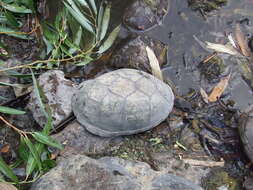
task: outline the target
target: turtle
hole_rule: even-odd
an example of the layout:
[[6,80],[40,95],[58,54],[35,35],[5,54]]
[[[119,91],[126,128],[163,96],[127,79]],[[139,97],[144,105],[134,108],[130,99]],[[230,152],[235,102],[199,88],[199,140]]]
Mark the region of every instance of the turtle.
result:
[[72,98],[72,108],[73,112],[76,117],[78,122],[90,132],[96,135],[104,137],[111,137],[135,134],[148,130],[156,126],[166,119],[172,110],[174,103],[174,95],[170,86],[146,72],[134,69],[120,69],[104,74],[96,78],[82,82],[78,87]]
[[240,115],[239,120],[239,125],[238,127],[240,136],[244,149],[244,150],[248,157],[251,161],[252,163],[253,161],[253,122],[252,111],[248,112],[245,112]]
[[136,0],[127,7],[124,13],[123,20],[124,26],[133,32],[145,32],[152,29],[153,28],[158,25],[161,25],[163,20],[167,14],[169,10],[170,0]]

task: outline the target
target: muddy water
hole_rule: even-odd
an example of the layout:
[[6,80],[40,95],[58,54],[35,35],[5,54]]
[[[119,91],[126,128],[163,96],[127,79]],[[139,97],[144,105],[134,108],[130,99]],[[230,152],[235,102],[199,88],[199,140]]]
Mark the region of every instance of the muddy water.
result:
[[[196,38],[202,41],[209,41],[215,43],[225,43],[229,40],[224,35],[234,31],[235,24],[239,22],[242,30],[248,38],[252,35],[253,29],[252,23],[253,21],[253,0],[230,0],[228,4],[217,11],[214,11],[203,17],[200,13],[194,12],[189,8],[186,0],[171,0],[170,10],[163,23],[163,24],[145,33],[153,38],[161,41],[169,46],[168,57],[168,63],[163,69],[165,77],[170,78],[176,85],[180,94],[184,95],[192,88],[197,90],[201,87],[205,89],[208,92],[217,84],[218,80],[215,80],[207,82],[203,77],[197,67],[198,65],[204,58],[212,53],[212,51],[208,51],[201,47],[197,41]],[[235,106],[243,110],[249,105],[253,103],[252,90],[241,77],[239,62],[235,57],[222,54],[218,54],[224,62],[225,68],[220,77],[231,72],[232,76],[228,87],[224,94],[224,99],[231,99],[235,101]]]

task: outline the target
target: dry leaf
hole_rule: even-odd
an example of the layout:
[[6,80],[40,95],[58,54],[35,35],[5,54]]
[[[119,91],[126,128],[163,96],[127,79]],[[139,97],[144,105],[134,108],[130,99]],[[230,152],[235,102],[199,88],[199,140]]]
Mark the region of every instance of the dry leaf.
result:
[[250,56],[250,51],[247,43],[245,39],[244,35],[241,30],[240,27],[240,25],[238,24],[236,24],[235,33],[235,35],[237,42],[242,54],[245,56]]
[[214,87],[211,93],[208,98],[209,102],[214,102],[218,100],[218,99],[222,94],[225,90],[228,84],[229,78],[230,80],[230,73],[229,75],[221,79],[219,83]]
[[204,89],[202,88],[200,88],[200,93],[203,99],[203,100],[205,103],[209,103],[208,96]]
[[157,58],[155,54],[152,49],[147,46],[146,45],[146,49],[148,57],[152,72],[153,75],[159,79],[163,81],[163,77],[162,72],[160,68],[160,66]]
[[237,55],[239,54],[236,49],[231,46],[220,44],[213,43],[206,41],[207,46],[206,47],[206,48],[211,49],[218,52],[225,53],[232,55]]
[[8,145],[4,145],[0,150],[1,153],[6,153],[10,151],[10,145],[6,144]]
[[5,183],[0,182],[0,190],[18,190],[15,186],[11,184]]
[[228,35],[228,39],[232,46],[236,49],[237,49],[237,46],[235,40],[234,41],[233,37],[231,33]]

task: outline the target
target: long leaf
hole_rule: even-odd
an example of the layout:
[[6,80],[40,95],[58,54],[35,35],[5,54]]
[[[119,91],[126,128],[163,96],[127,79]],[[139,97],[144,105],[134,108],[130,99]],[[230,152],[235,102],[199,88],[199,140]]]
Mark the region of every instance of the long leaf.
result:
[[41,98],[41,94],[39,88],[39,86],[35,77],[31,69],[32,78],[34,86],[34,92],[37,99],[39,103],[41,109],[45,116],[48,118],[48,114],[45,109],[45,107]]
[[36,132],[32,133],[32,136],[39,142],[47,145],[50,146],[57,148],[62,150],[63,148],[63,146],[52,138],[52,137],[49,136],[39,132]]
[[83,66],[91,62],[92,61],[94,60],[90,57],[88,56],[86,56],[85,59],[75,65],[79,66]]
[[38,151],[37,150],[30,140],[28,139],[30,138],[24,137],[24,140],[30,151],[35,160],[37,165],[38,165],[40,171],[42,168],[42,166]]
[[67,0],[69,3],[70,1],[71,6],[70,7],[67,3],[63,2],[65,6],[73,17],[87,30],[92,33],[94,33],[94,30],[92,26],[91,25],[89,20],[85,18],[81,12],[71,0]]
[[3,113],[8,114],[19,115],[24,114],[27,112],[19,110],[16,109],[3,106],[0,106],[0,112]]
[[102,27],[101,28],[102,24],[104,12],[104,10],[103,1],[100,5],[99,11],[97,19],[97,23],[98,29],[96,36],[96,39],[99,40],[100,38],[101,31]]
[[100,28],[101,26],[101,33],[99,35],[99,40],[101,40],[101,42],[104,38],[106,34],[109,24],[110,18],[110,14],[111,6],[112,5],[108,4],[105,9],[101,25]]
[[5,12],[5,16],[9,23],[7,24],[9,24],[13,27],[18,28],[19,26],[19,24],[17,20],[13,14],[11,12],[7,11]]
[[[28,160],[27,159],[26,171],[26,175],[27,177],[30,176],[36,167],[37,166],[37,162],[33,156],[34,155],[30,154]],[[36,143],[38,144],[35,144],[35,147],[39,155],[41,154],[44,148],[44,145],[40,143]]]
[[109,49],[115,40],[117,36],[119,31],[120,31],[120,25],[118,26],[111,32],[109,36],[102,44],[99,48],[98,53],[102,53]]
[[22,34],[18,34],[18,31],[11,29],[7,27],[0,26],[0,35],[1,33],[4,34],[15,37],[22,39],[26,39],[24,40],[28,39],[32,39],[26,35]]
[[77,51],[80,44],[83,31],[82,32],[82,27],[80,26],[78,31],[74,39],[74,45],[78,47],[72,47],[69,49],[69,53],[72,54]]
[[2,2],[3,3],[0,3],[1,6],[6,9],[12,12],[17,13],[32,13],[32,10],[28,9],[24,7],[13,4],[6,4]]
[[89,0],[90,3],[95,14],[96,16],[97,14],[97,8],[95,2],[95,0]]
[[87,0],[77,0],[81,5],[86,7],[86,8],[90,9],[90,8],[87,2],[85,1]]
[[18,179],[16,175],[15,175],[11,169],[4,161],[0,155],[0,170],[2,173],[13,181],[17,183],[18,183]]

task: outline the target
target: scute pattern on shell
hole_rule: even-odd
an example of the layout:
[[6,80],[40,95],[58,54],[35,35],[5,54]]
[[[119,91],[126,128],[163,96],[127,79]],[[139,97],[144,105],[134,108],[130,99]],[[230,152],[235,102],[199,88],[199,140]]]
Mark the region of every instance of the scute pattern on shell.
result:
[[173,93],[169,86],[158,79],[147,73],[132,69],[121,69],[105,74],[93,80],[86,81],[81,84],[77,93],[73,96],[72,103],[72,107],[78,121],[89,131],[97,135],[109,137],[110,136],[128,135],[148,130],[157,125],[166,118],[172,109],[173,105],[174,97]]

